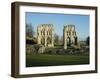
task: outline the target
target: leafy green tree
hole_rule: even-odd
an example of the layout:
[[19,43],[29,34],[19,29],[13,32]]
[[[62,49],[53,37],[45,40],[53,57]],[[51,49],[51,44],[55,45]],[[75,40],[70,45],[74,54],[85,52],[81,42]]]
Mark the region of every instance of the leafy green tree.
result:
[[34,29],[31,24],[26,24],[26,37],[31,38],[33,38],[35,34]]

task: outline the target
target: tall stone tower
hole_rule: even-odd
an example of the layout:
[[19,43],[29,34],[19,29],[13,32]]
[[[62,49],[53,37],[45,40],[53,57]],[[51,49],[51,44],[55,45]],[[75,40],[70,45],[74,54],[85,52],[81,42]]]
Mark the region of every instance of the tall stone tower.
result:
[[54,33],[53,24],[42,24],[38,26],[37,31],[37,40],[38,44],[41,44],[45,46],[46,47],[53,47],[54,45]]
[[67,49],[69,47],[67,46],[77,45],[77,34],[75,29],[75,25],[71,24],[67,25],[65,25],[63,31],[63,35],[64,45],[64,49]]

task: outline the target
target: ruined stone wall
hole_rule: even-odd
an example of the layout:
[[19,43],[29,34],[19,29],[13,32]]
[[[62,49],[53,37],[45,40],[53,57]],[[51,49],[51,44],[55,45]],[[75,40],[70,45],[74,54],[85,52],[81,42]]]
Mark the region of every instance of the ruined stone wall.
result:
[[69,25],[65,25],[63,31],[63,37],[64,45],[64,49],[67,49],[67,47],[73,45],[77,45],[77,34],[75,29],[75,25],[71,24]]
[[41,24],[43,25],[39,25],[37,29],[37,40],[38,44],[41,44],[45,46],[46,47],[53,47],[54,45],[54,33],[53,24]]

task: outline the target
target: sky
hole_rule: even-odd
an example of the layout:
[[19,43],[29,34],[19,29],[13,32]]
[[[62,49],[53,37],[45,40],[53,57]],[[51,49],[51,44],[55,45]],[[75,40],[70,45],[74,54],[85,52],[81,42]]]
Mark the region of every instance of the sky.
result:
[[34,29],[35,33],[37,30],[37,26],[43,24],[53,24],[54,26],[54,32],[61,37],[62,35],[63,37],[63,31],[64,25],[73,24],[75,25],[75,27],[77,34],[79,40],[86,40],[86,39],[89,35],[89,15],[81,15],[77,14],[79,15],[75,14],[57,14],[51,13],[53,14],[49,13],[40,13],[26,12],[25,15],[26,19],[25,17],[26,21],[26,24],[31,24]]

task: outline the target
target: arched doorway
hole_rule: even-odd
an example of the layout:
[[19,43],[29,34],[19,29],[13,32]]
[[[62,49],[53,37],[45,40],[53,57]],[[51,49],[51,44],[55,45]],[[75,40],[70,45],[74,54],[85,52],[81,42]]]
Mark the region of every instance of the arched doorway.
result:
[[52,42],[52,41],[50,37],[47,37],[47,46],[51,46]]
[[75,40],[73,41],[75,41],[74,44],[77,45],[77,37],[74,37]]
[[45,38],[42,38],[41,40],[41,44],[44,45],[45,45]]
[[71,41],[70,37],[67,37],[67,46],[71,46]]

